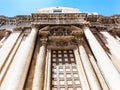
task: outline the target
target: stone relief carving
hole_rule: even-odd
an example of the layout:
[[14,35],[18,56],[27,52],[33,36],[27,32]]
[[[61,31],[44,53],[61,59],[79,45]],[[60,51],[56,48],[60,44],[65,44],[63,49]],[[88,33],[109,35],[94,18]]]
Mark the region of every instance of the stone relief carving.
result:
[[78,27],[74,26],[69,26],[69,29],[68,26],[57,26],[53,28],[54,27],[49,27],[49,29],[46,25],[46,27],[42,28],[39,32],[41,40],[40,39],[41,43],[45,43],[45,41],[47,41],[47,45],[53,48],[55,47],[56,49],[56,47],[63,48],[63,47],[66,48],[77,45],[77,43],[80,43],[82,39],[81,39],[83,35],[83,31]]
[[68,30],[67,30],[64,28],[57,28],[50,30],[50,35],[53,36],[66,36],[71,35],[72,31]]

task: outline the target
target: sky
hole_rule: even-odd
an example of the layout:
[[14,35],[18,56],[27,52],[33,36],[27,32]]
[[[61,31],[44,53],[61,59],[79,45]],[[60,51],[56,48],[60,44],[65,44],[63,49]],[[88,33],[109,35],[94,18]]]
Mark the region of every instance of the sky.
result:
[[69,7],[73,8],[77,8],[82,12],[97,12],[99,14],[106,16],[111,16],[115,14],[120,14],[120,0],[0,0],[0,15],[2,15],[12,17],[18,15],[30,15],[30,14],[35,12],[35,10],[39,8],[43,8],[57,6]]

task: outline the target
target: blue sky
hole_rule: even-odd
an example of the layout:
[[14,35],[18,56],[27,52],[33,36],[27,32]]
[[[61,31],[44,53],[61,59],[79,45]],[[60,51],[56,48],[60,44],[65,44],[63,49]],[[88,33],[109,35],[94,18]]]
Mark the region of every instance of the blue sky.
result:
[[29,14],[34,13],[35,9],[40,8],[55,6],[60,6],[71,7],[80,9],[81,12],[96,12],[103,15],[108,16],[110,16],[114,14],[120,14],[120,0],[0,0],[0,15],[10,16],[11,18],[11,16],[20,15],[31,15]]

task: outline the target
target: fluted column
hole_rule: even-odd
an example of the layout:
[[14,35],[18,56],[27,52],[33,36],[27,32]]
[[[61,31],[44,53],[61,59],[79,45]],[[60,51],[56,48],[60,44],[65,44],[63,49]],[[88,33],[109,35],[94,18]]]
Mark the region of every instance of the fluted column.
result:
[[4,36],[0,41],[0,49],[2,47],[4,42],[8,37],[12,31],[6,31]]
[[104,44],[109,48],[109,49],[112,55],[110,56],[113,57],[115,58],[112,60],[115,66],[118,70],[120,73],[120,43],[111,35],[107,32],[101,32],[101,33],[105,38],[106,36],[105,40],[106,38],[107,43]]
[[30,63],[32,55],[34,49],[34,45],[36,40],[37,32],[38,31],[35,27],[33,28],[32,29],[32,30],[30,34],[26,39],[26,40],[23,44],[22,46],[18,51],[16,56],[14,57],[13,62],[10,67],[8,72],[2,84],[1,85],[1,90],[23,90],[24,85],[26,78]]
[[115,36],[119,43],[120,45],[120,36],[119,38],[116,34]]
[[80,58],[78,51],[78,49],[74,49],[74,53],[75,57],[78,70],[78,73],[79,75],[82,88],[82,90],[90,90],[90,88],[87,80],[83,66],[83,65]]
[[120,75],[116,69],[115,68],[111,61],[104,50],[95,37],[89,29],[90,28],[85,27],[87,28],[84,28],[84,33],[87,40],[94,55],[97,61],[97,63],[106,81],[108,85],[111,90],[119,90],[120,88],[120,84],[119,86],[120,80]]
[[46,54],[45,56],[46,52],[46,44],[42,44],[42,46],[40,46],[39,53],[37,57],[37,61],[36,62],[34,76],[33,81],[32,90],[43,90],[44,84],[44,80],[45,66],[45,58]]
[[9,56],[17,41],[17,40],[21,33],[21,31],[16,31],[12,32],[4,44],[0,50],[0,72],[4,66],[5,62],[6,64],[7,59]]
[[98,81],[94,71],[91,65],[90,61],[84,48],[82,45],[78,45],[79,49],[79,51],[83,65],[85,70],[88,81],[91,89],[94,90],[101,90],[101,88]]
[[92,68],[93,67],[99,81],[102,88],[102,90],[109,90],[109,89],[103,77],[97,64],[96,65],[96,61],[93,56],[94,55],[90,55],[89,53],[89,58],[92,64]]
[[11,32],[10,31],[6,31],[4,36],[0,41],[2,43],[5,41]]
[[11,64],[15,55],[16,54],[19,47],[21,43],[24,36],[22,33],[16,43],[16,44],[13,49],[9,57],[8,59],[7,57],[7,61],[6,61],[4,66],[1,71],[0,78],[0,84],[4,79],[4,78],[6,75],[7,71],[8,71]]
[[52,90],[50,89],[51,87],[51,50],[49,48],[47,51],[46,62],[46,66],[45,73],[46,71],[45,76],[44,89],[45,90]]

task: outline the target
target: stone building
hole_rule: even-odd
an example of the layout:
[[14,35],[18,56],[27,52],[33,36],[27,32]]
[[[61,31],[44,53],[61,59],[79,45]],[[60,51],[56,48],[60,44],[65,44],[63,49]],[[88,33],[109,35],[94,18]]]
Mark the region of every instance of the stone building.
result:
[[0,16],[0,86],[1,90],[120,90],[120,15],[115,15],[108,17],[100,15],[96,13],[85,13],[81,12],[77,9],[73,8],[61,7],[52,7],[48,8],[38,9],[30,15],[19,15],[12,17]]

